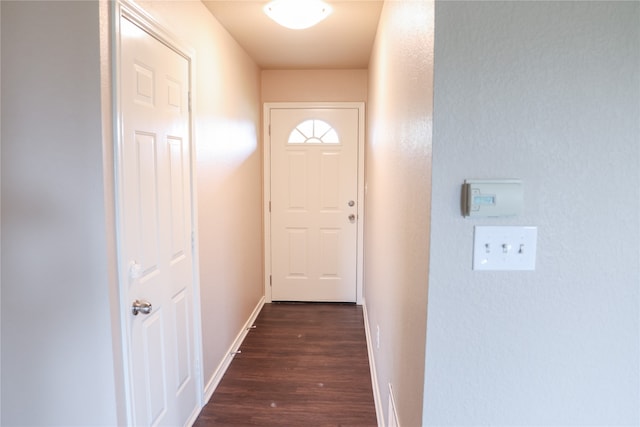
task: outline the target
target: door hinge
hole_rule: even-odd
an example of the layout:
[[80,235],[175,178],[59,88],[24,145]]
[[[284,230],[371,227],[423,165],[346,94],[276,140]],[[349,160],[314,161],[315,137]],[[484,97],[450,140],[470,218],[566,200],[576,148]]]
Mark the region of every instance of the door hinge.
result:
[[191,245],[192,251],[195,251],[195,233],[193,230],[191,233]]
[[270,287],[272,287],[272,275],[270,275],[269,279],[270,283]]
[[269,123],[268,132],[269,136],[271,136],[271,126]]
[[271,201],[269,201],[269,212],[271,212]]
[[192,96],[191,92],[188,92],[188,110],[190,114],[192,111]]

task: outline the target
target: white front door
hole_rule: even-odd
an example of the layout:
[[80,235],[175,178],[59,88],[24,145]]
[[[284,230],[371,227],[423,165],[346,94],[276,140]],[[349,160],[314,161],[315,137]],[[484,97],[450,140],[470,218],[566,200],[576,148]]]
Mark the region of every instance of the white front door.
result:
[[[119,145],[119,193],[117,197],[120,215],[119,242],[122,290],[126,304],[124,308],[127,338],[131,422],[135,425],[160,425],[183,426],[199,411],[199,398],[193,314],[194,273],[193,266],[191,181],[190,177],[189,78],[189,60],[181,55],[125,17],[120,17],[120,55],[119,66],[122,139]],[[132,307],[135,300],[141,307],[135,316]]]
[[359,112],[357,108],[275,108],[270,110],[271,188],[271,296],[272,301],[326,301],[357,302],[356,286],[358,225],[358,178]]

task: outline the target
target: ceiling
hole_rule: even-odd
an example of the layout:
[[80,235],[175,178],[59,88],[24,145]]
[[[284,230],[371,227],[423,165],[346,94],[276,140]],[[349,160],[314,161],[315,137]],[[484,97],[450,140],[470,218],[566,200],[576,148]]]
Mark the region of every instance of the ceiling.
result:
[[361,69],[368,68],[369,57],[375,37],[383,0],[324,0],[333,7],[333,14],[314,27],[304,30],[293,30],[281,27],[263,13],[262,8],[269,1],[237,0],[201,0],[204,4],[218,20],[261,68],[266,69]]

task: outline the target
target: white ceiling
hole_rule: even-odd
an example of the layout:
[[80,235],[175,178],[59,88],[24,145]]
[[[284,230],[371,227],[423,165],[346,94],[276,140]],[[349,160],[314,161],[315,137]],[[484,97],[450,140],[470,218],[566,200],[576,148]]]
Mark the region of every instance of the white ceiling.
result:
[[263,13],[262,8],[269,1],[237,0],[201,0],[204,4],[261,68],[266,69],[360,69],[367,68],[382,6],[384,0],[324,0],[333,7],[333,13],[317,26],[304,30],[292,30],[279,26]]

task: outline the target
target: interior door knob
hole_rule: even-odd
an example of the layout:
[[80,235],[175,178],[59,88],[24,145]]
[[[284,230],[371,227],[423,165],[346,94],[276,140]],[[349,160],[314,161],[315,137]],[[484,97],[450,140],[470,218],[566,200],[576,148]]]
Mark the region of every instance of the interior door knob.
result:
[[350,214],[348,217],[349,221],[353,222],[354,220],[355,222],[356,216],[354,214]]
[[145,300],[135,300],[132,304],[132,311],[133,315],[137,315],[140,313],[147,315],[151,313],[152,309],[153,308],[151,303]]

